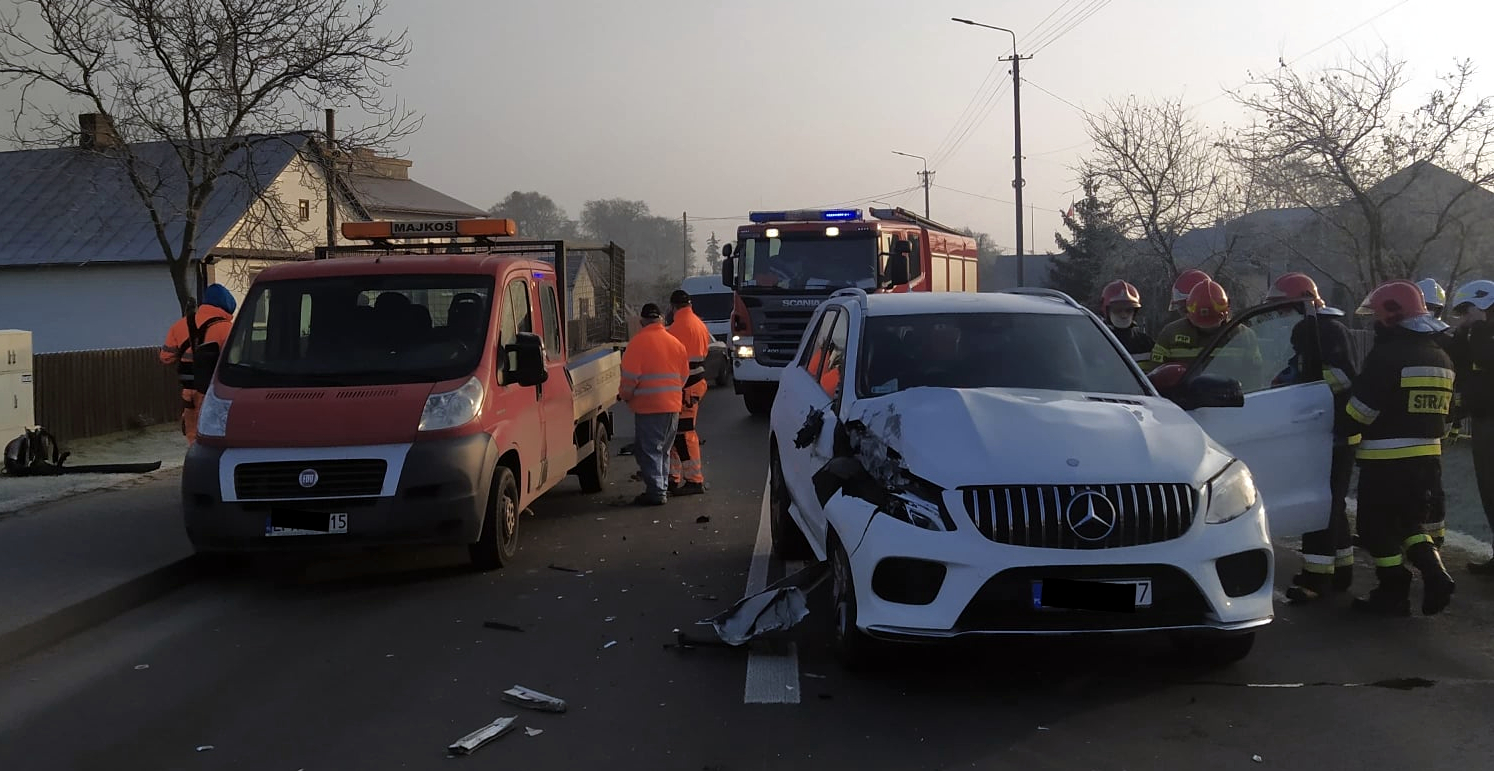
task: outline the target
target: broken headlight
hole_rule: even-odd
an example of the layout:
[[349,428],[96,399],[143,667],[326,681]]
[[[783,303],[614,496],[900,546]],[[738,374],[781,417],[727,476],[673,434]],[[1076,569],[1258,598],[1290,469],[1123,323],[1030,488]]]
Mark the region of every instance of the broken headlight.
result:
[[915,478],[909,478],[908,483],[899,488],[889,489],[886,502],[879,508],[881,512],[919,528],[932,531],[951,531],[955,529],[953,520],[943,503],[943,491],[931,483]]

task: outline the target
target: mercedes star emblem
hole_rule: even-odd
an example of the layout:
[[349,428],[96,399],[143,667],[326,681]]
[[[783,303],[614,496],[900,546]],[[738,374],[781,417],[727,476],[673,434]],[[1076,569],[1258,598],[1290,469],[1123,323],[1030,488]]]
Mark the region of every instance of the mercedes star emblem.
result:
[[1085,491],[1072,498],[1065,509],[1065,520],[1072,532],[1083,541],[1090,542],[1102,541],[1111,535],[1117,523],[1118,517],[1113,503],[1101,493],[1094,491]]
[[317,485],[319,481],[319,473],[314,469],[306,469],[300,472],[298,479],[300,486],[304,488],[311,488]]

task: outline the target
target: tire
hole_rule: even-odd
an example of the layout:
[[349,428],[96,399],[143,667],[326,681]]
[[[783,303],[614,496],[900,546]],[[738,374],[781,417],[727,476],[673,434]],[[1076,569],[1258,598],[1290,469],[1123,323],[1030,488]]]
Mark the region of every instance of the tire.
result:
[[1200,633],[1180,634],[1174,638],[1174,642],[1183,654],[1193,663],[1211,669],[1227,667],[1246,658],[1251,651],[1256,637],[1255,631],[1241,634],[1220,634]]
[[610,463],[610,454],[609,433],[605,424],[598,420],[595,425],[594,450],[590,456],[582,461],[577,470],[577,474],[582,491],[586,493],[597,493],[603,490],[607,482]]
[[505,567],[513,563],[517,549],[517,533],[520,511],[516,484],[512,473],[507,467],[499,467],[495,474],[488,507],[479,539],[476,543],[469,545],[469,555],[474,568],[484,572]]
[[842,667],[848,671],[864,671],[873,667],[878,661],[882,646],[863,632],[857,627],[857,606],[853,580],[851,576],[848,555],[832,532],[829,545],[832,574],[831,603],[832,607],[832,629],[831,644],[832,652]]
[[783,474],[775,440],[770,439],[770,470],[769,491],[770,525],[773,554],[783,560],[812,560],[814,555],[807,539],[789,512],[790,497]]
[[754,416],[766,416],[770,413],[777,390],[770,386],[755,385],[745,390],[743,394],[745,406],[750,414]]
[[725,387],[731,384],[732,373],[730,361],[723,363],[720,371],[715,381],[716,387]]

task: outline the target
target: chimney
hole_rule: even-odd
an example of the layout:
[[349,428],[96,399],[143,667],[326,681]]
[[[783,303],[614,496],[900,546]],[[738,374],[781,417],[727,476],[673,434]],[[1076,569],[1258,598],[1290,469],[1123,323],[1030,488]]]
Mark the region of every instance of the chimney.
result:
[[122,143],[111,118],[107,114],[87,113],[79,115],[80,132],[80,148],[94,150],[105,150],[119,147]]
[[345,162],[347,170],[354,175],[399,180],[409,180],[408,169],[414,164],[410,161],[396,158],[380,157],[368,148],[355,148]]

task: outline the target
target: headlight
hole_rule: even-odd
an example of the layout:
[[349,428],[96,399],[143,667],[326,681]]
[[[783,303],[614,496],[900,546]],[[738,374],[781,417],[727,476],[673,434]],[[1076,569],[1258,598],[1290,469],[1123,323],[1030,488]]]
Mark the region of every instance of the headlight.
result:
[[197,434],[214,437],[225,437],[227,423],[232,402],[216,396],[211,385],[204,396],[197,420]]
[[477,416],[483,400],[483,388],[481,382],[474,376],[460,387],[452,391],[432,394],[427,399],[419,425],[419,431],[432,431],[452,428],[466,424]]
[[942,495],[940,490],[930,483],[917,478],[910,480],[906,490],[889,490],[887,503],[879,510],[897,519],[922,529],[941,532],[953,530],[954,526],[952,519],[942,504]]
[[733,340],[735,357],[741,359],[750,359],[755,358],[754,338],[747,336],[734,336]]
[[1206,523],[1217,524],[1231,521],[1241,516],[1255,506],[1258,499],[1258,492],[1248,468],[1242,462],[1234,461],[1228,467],[1208,483],[1208,508],[1206,516]]

